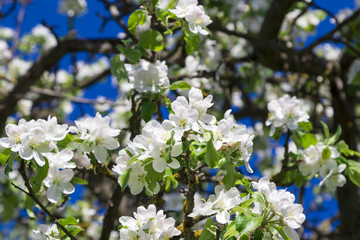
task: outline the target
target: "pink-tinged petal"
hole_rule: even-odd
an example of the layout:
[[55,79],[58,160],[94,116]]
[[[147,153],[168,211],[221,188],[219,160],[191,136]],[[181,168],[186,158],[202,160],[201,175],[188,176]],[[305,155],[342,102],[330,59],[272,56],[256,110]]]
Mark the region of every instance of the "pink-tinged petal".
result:
[[47,189],[47,197],[49,201],[53,203],[57,203],[61,196],[61,192],[59,188],[60,187],[53,186]]

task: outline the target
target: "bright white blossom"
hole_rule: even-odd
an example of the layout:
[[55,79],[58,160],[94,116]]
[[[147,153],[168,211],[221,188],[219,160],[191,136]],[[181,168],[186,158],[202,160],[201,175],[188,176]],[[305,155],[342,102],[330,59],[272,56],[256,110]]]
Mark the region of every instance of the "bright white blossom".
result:
[[[300,239],[294,229],[301,227],[301,225],[305,220],[305,216],[303,213],[303,208],[301,204],[295,204],[295,196],[291,193],[283,189],[277,190],[275,183],[269,181],[268,177],[263,177],[257,182],[252,182],[251,184],[253,188],[257,190],[264,195],[269,203],[271,211],[274,211],[275,215],[270,219],[276,221],[281,221],[288,227],[284,229],[288,236],[292,236],[291,240],[292,239]],[[259,203],[255,202],[255,206],[253,210],[254,213],[261,214],[264,210]]]
[[48,172],[48,176],[43,180],[44,186],[48,187],[47,192],[47,197],[49,201],[53,203],[57,203],[61,197],[61,193],[68,194],[72,194],[75,190],[75,188],[70,182],[74,175],[74,174],[73,170],[69,169],[62,170],[60,171],[55,167],[50,167]]
[[129,78],[129,82],[134,86],[135,90],[142,93],[149,92],[158,93],[162,89],[169,86],[170,84],[168,76],[168,68],[164,60],[162,63],[158,59],[155,63],[151,63],[145,60],[140,60],[139,66],[135,66],[130,64],[125,64],[125,67],[128,73]]
[[271,126],[270,136],[274,135],[276,128],[285,127],[291,130],[297,130],[299,122],[307,122],[309,118],[308,114],[305,110],[304,104],[303,104],[302,100],[296,98],[294,95],[291,99],[289,95],[285,94],[285,95],[278,99],[272,101],[268,103],[269,117],[266,122],[266,126]]
[[120,230],[120,240],[141,239],[149,239],[166,240],[181,234],[181,232],[175,228],[175,219],[170,217],[171,218],[166,218],[166,216],[163,212],[163,210],[156,212],[156,208],[154,204],[150,204],[147,209],[145,207],[141,206],[137,208],[137,212],[134,212],[134,218],[126,216],[122,216],[119,220],[122,227]]
[[40,224],[37,230],[33,230],[34,240],[56,240],[60,239],[60,233],[55,223],[50,226],[45,224]]
[[45,166],[45,160],[44,158],[45,154],[50,153],[52,150],[57,149],[56,142],[61,140],[64,138],[68,131],[67,132],[68,125],[64,124],[60,125],[57,122],[57,118],[49,116],[47,120],[41,119],[28,121],[27,123],[24,119],[20,119],[18,125],[12,124],[8,124],[5,128],[6,133],[7,137],[0,139],[0,145],[6,148],[10,148],[14,152],[19,152],[20,157],[25,160],[29,160],[34,159],[39,166]]
[[81,120],[75,121],[76,127],[70,127],[70,131],[77,134],[80,140],[84,140],[79,147],[80,152],[93,152],[98,162],[102,163],[106,161],[108,154],[107,150],[112,150],[116,149],[120,146],[119,142],[114,138],[119,135],[120,131],[119,129],[114,129],[110,127],[110,119],[108,116],[102,117],[98,112],[94,118],[88,117]]
[[216,214],[216,219],[219,223],[224,224],[228,223],[230,219],[231,211],[235,206],[240,204],[242,201],[240,197],[240,192],[234,187],[233,187],[227,191],[223,185],[217,185],[215,188],[215,194],[209,196],[208,200],[199,206],[195,205],[193,212],[188,217],[195,217],[200,215],[203,216],[208,216]]
[[198,5],[198,1],[196,0],[179,0],[175,8],[176,9],[170,9],[169,11],[176,15],[179,18],[183,18],[191,14],[192,9]]
[[59,3],[59,12],[65,14],[66,14],[70,17],[72,17],[76,15],[80,15],[85,13],[87,10],[87,4],[86,0],[61,0]]

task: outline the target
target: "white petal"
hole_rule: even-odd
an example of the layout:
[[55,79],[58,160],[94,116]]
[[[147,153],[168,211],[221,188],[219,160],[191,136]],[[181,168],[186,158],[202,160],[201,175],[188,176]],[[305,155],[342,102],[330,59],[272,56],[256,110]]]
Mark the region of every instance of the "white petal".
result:
[[74,174],[73,170],[69,169],[65,169],[65,170],[60,171],[59,175],[59,179],[60,179],[62,183],[70,182],[74,175]]
[[173,169],[178,169],[180,167],[180,163],[175,159],[174,158],[172,162],[168,164],[169,167]]
[[299,236],[295,230],[287,226],[284,226],[283,228],[287,236],[292,240],[300,240]]
[[60,187],[53,186],[49,188],[48,187],[47,193],[47,197],[50,202],[57,203],[61,196],[61,192],[59,188]]
[[71,194],[75,191],[75,187],[69,182],[68,182],[61,184],[59,187],[62,192],[66,194]]
[[108,155],[107,153],[107,149],[106,151],[105,147],[101,146],[96,146],[94,150],[94,154],[99,163],[104,163],[106,160]]
[[120,146],[119,142],[115,140],[115,139],[111,137],[106,137],[108,138],[104,138],[102,144],[104,147],[110,150],[113,150],[119,147]]
[[165,159],[159,158],[155,159],[153,161],[153,167],[155,171],[160,173],[163,172],[164,172],[164,169],[165,171],[167,165],[165,161],[163,160]]

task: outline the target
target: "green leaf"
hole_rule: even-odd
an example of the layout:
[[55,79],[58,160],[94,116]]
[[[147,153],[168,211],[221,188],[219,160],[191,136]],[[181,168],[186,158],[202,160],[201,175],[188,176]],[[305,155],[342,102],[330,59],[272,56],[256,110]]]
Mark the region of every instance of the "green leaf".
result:
[[120,59],[120,54],[113,56],[110,61],[111,65],[111,74],[115,76],[117,78],[118,82],[127,81],[128,81],[128,76],[127,72],[125,68],[124,62]]
[[219,161],[219,156],[217,151],[214,146],[211,138],[207,143],[207,145],[206,152],[204,157],[205,161],[209,167],[210,168],[214,168],[218,165]]
[[325,147],[322,152],[322,158],[325,159],[329,159],[331,155],[331,152],[329,148],[327,147]]
[[313,129],[312,124],[311,122],[300,122],[299,124],[299,128],[305,132],[309,132]]
[[74,236],[78,234],[80,232],[84,230],[84,229],[77,225],[68,225],[70,226],[66,226],[66,229]]
[[336,132],[330,139],[329,138],[328,144],[335,144],[337,142],[341,135],[342,131],[342,129],[340,125],[339,124]]
[[243,213],[241,213],[235,218],[236,229],[239,233],[240,236],[246,233],[250,233],[256,230],[260,225],[263,219],[263,216],[254,217],[252,216],[247,215]]
[[325,139],[328,140],[330,136],[330,134],[328,126],[322,121],[321,122],[323,128]]
[[257,230],[254,234],[254,238],[252,239],[257,240],[262,240],[264,235],[262,230],[258,229],[260,230]]
[[147,171],[146,178],[146,180],[148,184],[149,189],[152,191],[154,190],[158,182],[162,180],[164,176],[165,172],[165,170],[163,173],[159,173],[153,169],[153,168],[152,164],[149,164],[144,167],[145,171]]
[[276,226],[275,229],[280,233],[281,237],[285,240],[291,240],[287,235],[281,226]]
[[224,235],[224,238],[225,240],[233,237],[238,235],[238,231],[237,233],[236,228],[235,222],[233,222],[227,226],[226,231]]
[[186,43],[186,44],[185,48],[188,55],[192,54],[199,46],[200,42],[200,39],[199,34],[195,34],[191,32],[188,28],[186,28],[185,33],[184,39]]
[[166,185],[167,185],[169,186],[165,186],[165,190],[168,191],[170,190],[171,182],[172,184],[174,189],[178,186],[178,182],[173,176],[173,174],[171,168],[167,167],[165,171]]
[[128,23],[128,28],[130,32],[134,35],[135,35],[136,29],[138,25],[141,25],[145,23],[146,19],[146,13],[139,9],[135,11],[129,16]]
[[183,81],[177,81],[173,83],[172,83],[169,88],[170,90],[183,89],[190,89],[191,87],[191,85]]
[[43,180],[47,177],[49,166],[49,164],[47,160],[44,166],[43,167],[39,167],[35,164],[34,164],[36,167],[36,174],[30,178],[30,182],[33,189],[35,193],[38,193],[40,191]]
[[14,161],[17,157],[19,155],[15,154],[11,154],[7,160],[6,159],[7,164],[5,168],[5,172],[6,176],[10,176],[8,174],[13,171],[12,166]]
[[29,217],[29,218],[34,219],[36,219],[36,217],[33,210],[34,206],[34,201],[28,196],[26,196],[25,205],[26,210]]
[[353,183],[359,187],[360,187],[360,163],[353,160],[348,160],[348,166],[346,170],[347,173],[350,179]]
[[310,133],[308,133],[304,134],[301,138],[301,143],[303,148],[305,149],[312,145],[316,146],[317,142],[317,140],[314,134]]
[[12,153],[11,149],[6,149],[1,153],[0,154],[0,164],[4,166],[5,166],[5,164],[9,158]]
[[146,122],[150,121],[152,117],[156,110],[156,104],[153,102],[149,100],[149,101],[144,102],[141,107],[141,118]]
[[117,46],[117,47],[125,56],[129,61],[130,63],[134,64],[138,62],[142,55],[141,51],[137,49],[133,49],[128,47]]
[[130,176],[130,175],[132,168],[129,168],[121,175],[120,180],[120,185],[122,189],[122,191],[124,191],[128,183]]
[[230,188],[235,186],[235,182],[239,179],[240,179],[240,173],[237,172],[234,165],[230,164],[228,164],[225,166],[226,174],[223,179],[223,182],[227,190],[231,189]]
[[199,240],[215,240],[216,238],[216,226],[211,218],[210,218],[206,221],[201,234],[199,238]]
[[268,206],[267,201],[265,197],[262,193],[258,192],[254,192],[251,194],[252,198],[254,198],[262,207],[267,208]]
[[245,234],[241,235],[242,236],[238,239],[241,240],[250,240],[250,238],[248,234]]
[[161,51],[163,48],[163,37],[160,32],[152,30],[147,30],[140,35],[138,44],[146,49],[152,50],[155,51]]
[[78,223],[78,219],[77,221],[74,217],[70,216],[70,217],[65,218],[67,219],[59,219],[60,224],[64,226],[69,225],[79,224]]
[[73,177],[71,181],[69,181],[73,184],[88,185],[88,182],[84,179],[76,177]]

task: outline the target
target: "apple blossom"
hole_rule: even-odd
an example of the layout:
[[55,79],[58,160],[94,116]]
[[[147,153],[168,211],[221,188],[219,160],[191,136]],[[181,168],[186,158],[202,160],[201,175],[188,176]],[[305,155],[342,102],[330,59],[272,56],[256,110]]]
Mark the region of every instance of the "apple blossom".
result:
[[72,194],[75,190],[75,188],[70,182],[74,175],[74,174],[73,170],[69,169],[67,169],[59,171],[57,167],[54,166],[49,168],[48,175],[43,181],[44,185],[48,188],[47,191],[47,197],[49,201],[53,203],[57,203],[61,197],[61,193],[68,194]]
[[56,240],[60,239],[60,233],[58,229],[56,224],[52,224],[51,226],[44,224],[40,224],[37,230],[33,230],[34,240]]
[[297,130],[299,122],[307,122],[309,118],[308,114],[305,110],[303,102],[295,97],[290,98],[286,93],[285,95],[278,99],[272,101],[268,103],[269,117],[266,122],[266,126],[271,126],[270,136],[274,135],[276,129],[282,127],[287,128],[291,130]]

